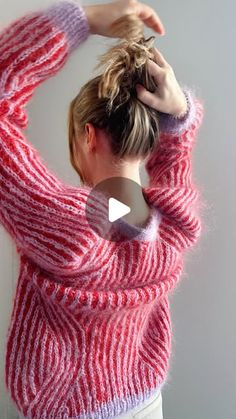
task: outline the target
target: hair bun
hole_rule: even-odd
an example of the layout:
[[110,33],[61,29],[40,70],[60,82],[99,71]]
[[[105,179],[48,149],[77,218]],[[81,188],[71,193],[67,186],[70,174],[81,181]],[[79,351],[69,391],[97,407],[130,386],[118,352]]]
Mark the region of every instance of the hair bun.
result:
[[107,108],[108,112],[114,111],[119,107],[126,103],[132,96],[136,97],[136,93],[135,84],[140,83],[145,84],[146,88],[152,89],[154,81],[151,81],[146,70],[146,64],[149,59],[153,59],[154,55],[152,50],[155,37],[153,36],[147,39],[144,38],[143,31],[143,25],[137,17],[133,15],[129,15],[124,18],[119,19],[113,26],[112,32],[121,38],[125,38],[123,41],[110,48],[106,53],[99,56],[99,62],[96,68],[104,67],[103,73],[98,87],[98,97],[108,99],[107,104]]

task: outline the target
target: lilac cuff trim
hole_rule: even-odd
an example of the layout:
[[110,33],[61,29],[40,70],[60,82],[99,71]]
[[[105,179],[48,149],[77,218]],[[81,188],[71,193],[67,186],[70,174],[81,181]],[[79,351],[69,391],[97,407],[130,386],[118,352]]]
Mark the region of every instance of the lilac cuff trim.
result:
[[185,95],[188,104],[188,108],[186,113],[183,117],[179,118],[165,113],[159,112],[160,119],[159,120],[159,128],[162,133],[167,133],[175,135],[176,134],[180,134],[184,131],[189,129],[189,128],[196,118],[197,112],[196,101],[195,103],[196,96],[194,90],[189,88],[185,86],[182,86],[182,89]]
[[71,51],[77,48],[79,44],[86,40],[90,34],[90,27],[84,10],[80,4],[79,5],[79,0],[74,1],[72,0],[62,0],[47,8],[44,14],[56,23],[57,27],[66,33],[69,45]]

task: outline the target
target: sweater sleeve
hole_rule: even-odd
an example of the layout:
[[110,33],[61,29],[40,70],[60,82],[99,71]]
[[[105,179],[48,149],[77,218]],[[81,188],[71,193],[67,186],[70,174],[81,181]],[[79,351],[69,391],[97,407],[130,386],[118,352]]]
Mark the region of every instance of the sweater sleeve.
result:
[[181,118],[177,118],[166,114],[160,113],[159,127],[160,131],[160,138],[157,146],[148,158],[146,162],[145,167],[149,176],[149,186],[147,190],[149,201],[159,208],[163,214],[167,217],[166,233],[179,249],[185,249],[195,244],[200,235],[201,229],[201,220],[199,216],[197,208],[200,201],[199,196],[199,190],[197,184],[194,182],[192,172],[192,152],[196,139],[199,128],[202,122],[204,108],[202,100],[197,97],[193,89],[184,86],[183,91],[187,99],[188,107],[186,114]]
[[4,227],[10,234],[16,243],[18,251],[30,256],[36,263],[49,270],[57,272],[72,266],[93,242],[95,235],[94,231],[89,231],[85,215],[85,207],[89,190],[85,188],[73,188],[59,180],[47,166],[35,148],[27,140],[22,132],[22,128],[26,128],[28,122],[25,107],[38,85],[57,73],[64,65],[73,50],[89,36],[88,22],[84,11],[79,4],[71,1],[61,1],[42,11],[29,13],[13,22],[0,33],[0,221]]
[[55,74],[63,67],[72,51],[79,46],[79,44],[86,40],[90,33],[87,18],[83,9],[78,3],[71,0],[67,1],[62,0],[41,11],[31,12],[15,20],[0,33],[0,94],[1,104],[0,111],[1,119],[5,116],[17,123],[22,127],[25,128],[27,124],[27,118],[24,112],[24,106],[29,101],[38,85]]

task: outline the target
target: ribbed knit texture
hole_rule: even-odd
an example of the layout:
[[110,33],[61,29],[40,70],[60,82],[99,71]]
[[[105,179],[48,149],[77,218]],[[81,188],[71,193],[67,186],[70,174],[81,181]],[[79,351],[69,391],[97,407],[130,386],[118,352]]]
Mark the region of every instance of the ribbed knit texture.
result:
[[181,278],[184,252],[195,245],[201,234],[201,222],[197,209],[199,194],[192,178],[191,153],[203,115],[203,104],[188,88],[185,92],[189,99],[189,109],[184,118],[178,120],[164,115],[160,116],[162,129],[159,145],[145,163],[150,179],[150,186],[142,191],[153,210],[148,224],[137,238],[120,242],[110,242],[99,237],[99,232],[106,226],[100,221],[106,218],[107,209],[102,195],[97,195],[90,204],[95,231],[87,221],[85,215],[85,206],[90,189],[85,187],[73,187],[60,180],[47,166],[35,148],[27,140],[23,132],[28,122],[26,106],[38,85],[57,73],[64,65],[74,49],[90,35],[89,28],[84,11],[78,2],[62,1],[42,11],[27,13],[0,32],[0,221],[15,242],[20,258],[20,268],[11,320],[7,335],[5,377],[6,386],[17,408],[25,417],[37,419],[96,418],[106,419],[115,417],[139,405],[151,395],[159,391],[167,380],[171,350],[172,331],[168,296]]

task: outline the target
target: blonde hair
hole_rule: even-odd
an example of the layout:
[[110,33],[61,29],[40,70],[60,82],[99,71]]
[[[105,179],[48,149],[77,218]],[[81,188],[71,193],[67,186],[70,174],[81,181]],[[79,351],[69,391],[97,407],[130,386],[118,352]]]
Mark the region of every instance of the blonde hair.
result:
[[138,82],[149,90],[153,92],[156,87],[155,81],[149,74],[147,70],[147,59],[154,59],[153,49],[154,35],[145,40],[143,33],[144,25],[135,15],[128,15],[117,20],[111,29],[110,34],[115,37],[123,38],[119,43],[109,49],[105,54],[101,55],[97,68],[104,67],[102,74],[88,81],[81,89],[79,93],[72,101],[70,105],[68,121],[69,125],[69,138],[70,160],[75,170],[81,175],[74,153],[73,143],[76,139],[76,129],[80,132],[84,132],[85,125],[89,122],[95,126],[105,130],[109,136],[111,149],[114,155],[121,158],[136,157],[145,159],[159,141],[159,112],[146,105],[138,99],[135,87]]

